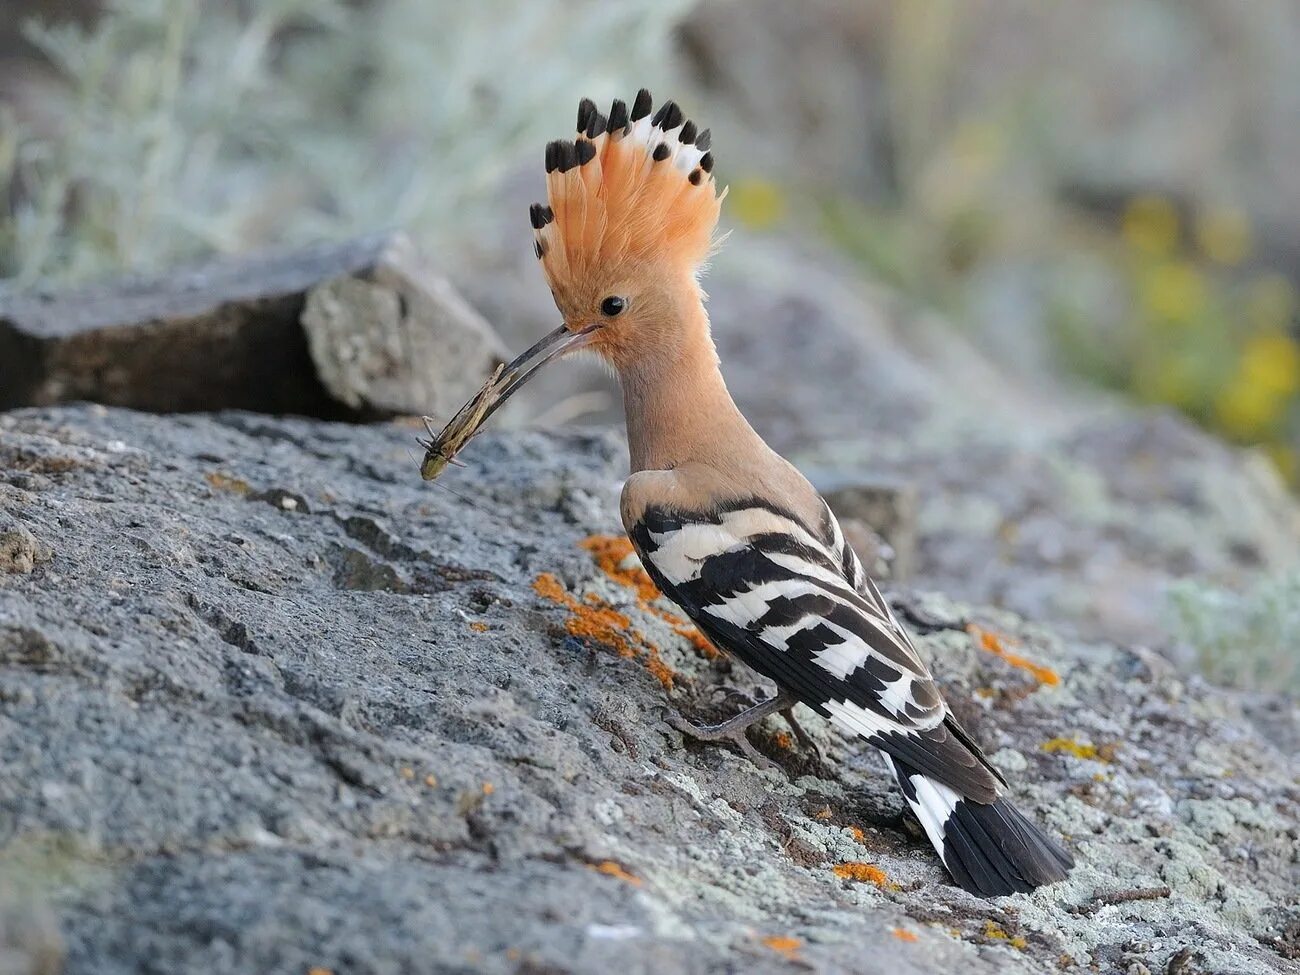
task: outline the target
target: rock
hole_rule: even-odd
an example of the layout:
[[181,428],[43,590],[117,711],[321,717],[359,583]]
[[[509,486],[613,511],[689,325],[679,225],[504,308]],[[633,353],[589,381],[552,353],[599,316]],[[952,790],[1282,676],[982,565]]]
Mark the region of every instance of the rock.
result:
[[839,465],[842,478],[896,478],[918,485],[918,574],[929,584],[968,601],[998,604],[1030,618],[1053,619],[1082,635],[1167,646],[1173,606],[1167,593],[1176,581],[1187,579],[1234,589],[1248,587],[1259,574],[1293,571],[1300,556],[1300,506],[1264,459],[1222,444],[1171,413],[1092,410],[1068,422],[1010,437],[997,428],[977,429],[978,424],[931,429],[908,437],[888,434],[804,450],[798,456],[806,465]]
[[281,254],[212,262],[154,279],[136,278],[59,293],[0,293],[0,408],[81,400],[162,412],[236,408],[336,417],[374,417],[448,410],[463,401],[504,353],[491,327],[399,236],[364,239]]
[[[917,492],[914,484],[884,479],[843,484],[829,477],[813,478],[847,533],[859,526],[878,535],[888,548],[890,557],[885,560],[889,563],[891,577],[900,581],[908,580],[916,570],[917,524]],[[865,559],[857,539],[849,537],[860,556]]]
[[383,415],[431,413],[448,416],[464,402],[495,364],[509,356],[493,329],[427,261],[422,260],[408,240],[400,236],[391,242],[365,276],[335,277],[316,286],[308,293],[302,321],[321,382],[333,397],[359,413]]
[[659,717],[669,707],[706,720],[733,710],[713,689],[754,683],[741,667],[712,659],[627,582],[614,537],[625,447],[611,432],[485,433],[437,486],[419,481],[405,426],[362,427],[234,413],[172,417],[80,406],[18,411],[0,417],[0,499],[35,536],[59,541],[58,571],[0,576],[0,856],[59,841],[60,869],[43,871],[69,971],[567,972],[867,971],[881,958],[897,973],[1163,970],[1190,945],[1184,971],[1285,972],[1292,965],[1299,766],[1244,719],[1235,694],[1148,664],[1149,657],[933,593],[899,593],[954,707],[991,754],[1018,755],[1012,793],[1025,810],[1065,836],[1080,864],[1067,882],[1032,895],[983,902],[951,887],[931,850],[899,825],[900,800],[869,748],[844,740],[812,714],[801,715],[825,758],[786,748],[775,720],[753,735],[781,772],[761,772],[729,748],[688,744]]
[[37,539],[27,528],[0,509],[0,572],[23,573],[31,573],[36,565],[47,562],[54,556],[49,546]]

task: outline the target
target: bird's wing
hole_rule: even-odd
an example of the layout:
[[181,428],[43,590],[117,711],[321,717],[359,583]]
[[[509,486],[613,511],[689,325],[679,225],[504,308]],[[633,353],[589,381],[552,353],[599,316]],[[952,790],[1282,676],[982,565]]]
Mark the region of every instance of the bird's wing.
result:
[[832,514],[822,529],[811,529],[790,513],[762,501],[750,500],[699,513],[650,505],[628,531],[646,570],[662,591],[685,611],[704,634],[844,730],[853,733],[963,795],[988,802],[997,794],[998,779],[956,724],[916,649],[844,540]]

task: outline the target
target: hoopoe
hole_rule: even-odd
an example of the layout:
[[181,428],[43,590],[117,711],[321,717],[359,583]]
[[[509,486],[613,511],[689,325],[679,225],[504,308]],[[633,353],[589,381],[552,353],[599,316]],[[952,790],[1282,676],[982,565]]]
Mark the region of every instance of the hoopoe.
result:
[[650,94],[642,89],[630,107],[616,100],[606,116],[588,99],[579,106],[576,138],[546,146],[547,203],[530,207],[536,250],[563,324],[508,367],[504,400],[546,363],[578,349],[592,351],[613,367],[621,381],[632,467],[621,496],[622,522],[648,574],[710,640],[777,684],[778,694],[715,726],[696,727],[679,718],[673,724],[703,740],[733,739],[745,747],[744,729],[768,715],[803,704],[847,734],[860,737],[883,753],[907,801],[952,877],[968,891],[988,897],[1026,891],[1063,879],[1073,863],[1069,854],[1005,798],[1007,783],[953,716],[910,638],[846,541],[833,513],[807,479],[762,440],[738,410],[723,381],[698,278],[711,250],[724,193],[715,186],[709,130],[700,131],[671,100],[653,114]]

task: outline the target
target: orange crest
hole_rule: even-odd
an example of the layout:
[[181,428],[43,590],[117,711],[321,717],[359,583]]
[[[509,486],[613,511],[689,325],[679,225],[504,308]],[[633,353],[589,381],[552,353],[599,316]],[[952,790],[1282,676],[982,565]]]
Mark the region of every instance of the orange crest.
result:
[[708,257],[725,190],[719,193],[714,180],[709,130],[699,131],[670,100],[651,117],[651,95],[642,88],[630,111],[625,103],[616,99],[608,116],[600,113],[588,98],[579,105],[576,140],[550,142],[545,149],[548,205],[533,204],[530,212],[537,254],[551,286],[585,275],[593,267],[614,265],[631,259],[666,260],[695,269]]

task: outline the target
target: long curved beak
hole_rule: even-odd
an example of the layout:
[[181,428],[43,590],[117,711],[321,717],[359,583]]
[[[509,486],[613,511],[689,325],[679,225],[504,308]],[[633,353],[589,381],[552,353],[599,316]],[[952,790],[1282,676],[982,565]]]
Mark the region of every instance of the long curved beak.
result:
[[549,362],[585,345],[591,335],[600,326],[590,325],[578,330],[572,330],[563,323],[505,366],[497,381],[497,393],[494,401],[482,416],[482,422],[486,420],[520,388]]

